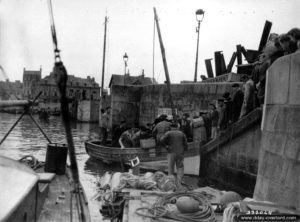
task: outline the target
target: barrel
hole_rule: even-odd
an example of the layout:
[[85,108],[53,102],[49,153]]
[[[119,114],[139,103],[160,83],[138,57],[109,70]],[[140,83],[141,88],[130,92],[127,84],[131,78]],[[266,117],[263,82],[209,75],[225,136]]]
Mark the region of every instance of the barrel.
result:
[[64,144],[51,143],[47,145],[46,159],[44,171],[47,172],[56,173],[57,175],[61,175],[65,174],[66,167],[67,151],[68,151],[67,146],[68,145]]

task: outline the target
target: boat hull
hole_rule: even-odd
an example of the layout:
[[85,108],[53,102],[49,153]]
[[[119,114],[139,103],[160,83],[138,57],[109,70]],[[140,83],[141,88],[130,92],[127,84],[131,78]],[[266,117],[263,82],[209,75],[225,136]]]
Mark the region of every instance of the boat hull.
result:
[[[158,154],[157,156],[155,147],[149,148],[143,148],[139,147],[135,148],[128,148],[122,149],[118,147],[113,147],[102,145],[100,140],[95,141],[89,141],[85,142],[85,149],[89,156],[95,159],[103,161],[105,163],[110,164],[114,162],[125,162],[123,163],[129,162],[137,156],[141,162],[158,161],[167,159],[167,152],[164,148],[159,156]],[[188,149],[185,153],[185,157],[190,157],[194,156],[199,155],[199,145],[189,142],[188,145]]]

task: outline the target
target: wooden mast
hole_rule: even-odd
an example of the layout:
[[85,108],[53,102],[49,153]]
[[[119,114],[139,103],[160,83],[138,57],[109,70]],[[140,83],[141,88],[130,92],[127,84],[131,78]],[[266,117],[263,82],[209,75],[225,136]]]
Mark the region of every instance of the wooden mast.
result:
[[104,39],[103,54],[102,69],[102,74],[101,89],[101,93],[100,98],[102,103],[102,100],[104,92],[104,82],[105,66],[105,61],[106,45],[106,38],[107,26],[108,18],[109,17],[105,16],[105,22],[104,35]]
[[154,13],[156,24],[159,40],[162,57],[163,63],[166,79],[167,85],[167,89],[169,94],[171,106],[173,118],[176,123],[177,121],[176,114],[171,91],[171,86],[168,69],[165,53],[165,51],[161,35],[160,28],[158,20],[158,17],[156,12],[156,8],[154,6],[153,11],[154,9]]

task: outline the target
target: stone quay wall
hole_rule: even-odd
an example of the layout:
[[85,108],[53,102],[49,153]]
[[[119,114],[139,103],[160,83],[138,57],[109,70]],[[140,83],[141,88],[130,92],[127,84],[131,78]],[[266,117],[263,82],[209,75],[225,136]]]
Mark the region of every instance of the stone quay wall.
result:
[[300,126],[300,51],[296,53],[282,57],[276,60],[269,69],[267,74],[266,89],[266,94],[262,126],[262,138],[259,159],[259,166],[256,185],[254,194],[254,198],[260,200],[272,201],[282,205],[294,206],[299,212],[300,208]]
[[[112,126],[119,124],[121,119],[125,119],[130,124],[138,123],[140,125],[144,125],[153,122],[158,115],[158,108],[171,108],[171,105],[166,84],[157,84],[159,85],[137,86],[129,86],[113,85],[112,88],[111,98],[112,116]],[[231,93],[232,91],[231,83],[189,83],[185,84],[171,84],[171,90],[175,107],[179,116],[187,112],[192,116],[194,112],[198,112],[201,110],[207,110],[209,103],[222,97],[222,94],[227,91]]]

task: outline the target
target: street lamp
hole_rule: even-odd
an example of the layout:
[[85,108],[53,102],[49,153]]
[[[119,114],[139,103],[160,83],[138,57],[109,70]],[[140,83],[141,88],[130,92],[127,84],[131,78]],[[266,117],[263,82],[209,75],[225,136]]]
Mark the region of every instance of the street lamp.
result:
[[198,9],[195,14],[196,14],[196,19],[198,22],[198,26],[196,27],[197,37],[197,47],[196,54],[195,69],[194,82],[197,82],[197,76],[198,60],[198,56],[199,40],[200,24],[203,20],[204,16],[204,11],[202,9]]
[[126,52],[125,53],[123,57],[124,62],[125,66],[124,75],[126,74],[127,64],[128,58],[129,58]]

